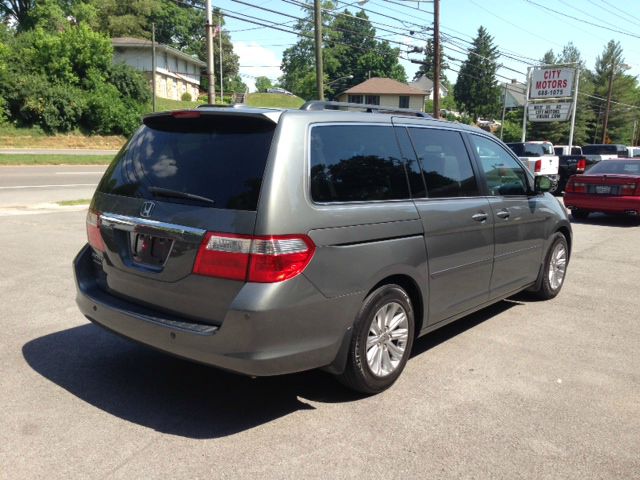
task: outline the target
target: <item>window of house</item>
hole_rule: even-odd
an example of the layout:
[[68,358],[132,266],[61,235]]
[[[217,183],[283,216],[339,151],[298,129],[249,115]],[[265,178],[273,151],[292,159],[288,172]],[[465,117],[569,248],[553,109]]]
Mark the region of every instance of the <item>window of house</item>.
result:
[[380,105],[380,96],[378,95],[367,95],[365,99],[365,103],[371,105]]
[[470,158],[465,147],[461,134],[453,131],[429,128],[408,128],[409,132],[426,184],[428,198],[464,197],[478,195],[478,189]]
[[363,102],[363,96],[361,95],[348,95],[348,101],[349,103],[353,103],[362,104]]
[[405,199],[410,197],[405,169],[393,127],[385,126],[340,125],[329,125],[312,127],[310,156],[311,194],[313,200],[319,202],[339,202]]
[[400,96],[399,99],[399,108],[409,108],[409,103],[410,97],[408,96]]

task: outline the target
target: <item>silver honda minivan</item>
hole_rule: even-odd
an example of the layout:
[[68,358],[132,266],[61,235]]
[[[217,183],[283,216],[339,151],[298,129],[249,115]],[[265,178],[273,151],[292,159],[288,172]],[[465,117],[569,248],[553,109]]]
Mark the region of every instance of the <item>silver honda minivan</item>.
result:
[[459,318],[525,289],[546,300],[555,297],[562,287],[571,250],[572,233],[565,209],[547,192],[549,180],[533,176],[501,141],[478,128],[437,120],[406,110],[312,101],[298,110],[208,107],[149,115],[109,166],[96,191],[87,216],[88,243],[74,259],[78,307],[89,320],[123,336],[178,356],[251,376],[277,375],[321,367],[355,390],[374,394],[391,386],[403,370],[415,339]]

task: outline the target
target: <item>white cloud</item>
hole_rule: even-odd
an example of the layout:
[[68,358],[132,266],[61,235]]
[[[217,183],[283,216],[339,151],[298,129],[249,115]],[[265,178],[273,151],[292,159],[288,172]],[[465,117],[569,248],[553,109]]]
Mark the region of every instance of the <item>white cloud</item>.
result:
[[281,65],[281,59],[279,54],[262,46],[256,42],[243,42],[234,42],[234,52],[239,56],[240,72],[243,82],[249,87],[250,91],[255,91],[255,77],[261,76],[265,76],[274,81],[283,74],[277,65]]

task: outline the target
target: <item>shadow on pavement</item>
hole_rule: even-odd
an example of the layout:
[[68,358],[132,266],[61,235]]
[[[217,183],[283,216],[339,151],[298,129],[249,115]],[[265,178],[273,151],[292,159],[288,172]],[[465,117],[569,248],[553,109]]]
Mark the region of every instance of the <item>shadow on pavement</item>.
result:
[[[92,324],[87,324],[34,339],[23,346],[23,355],[29,365],[41,375],[79,398],[104,411],[125,420],[165,433],[192,438],[215,438],[234,434],[261,425],[299,410],[315,409],[303,399],[327,403],[352,402],[363,397],[344,388],[329,375],[319,371],[254,379],[229,373],[170,356],[121,338]],[[504,311],[518,303],[511,301],[503,301],[416,340],[412,356],[418,355]]]
[[571,217],[571,223],[582,224],[589,224],[602,226],[627,228],[640,226],[640,217],[625,215],[607,215],[599,213],[592,213],[585,219],[578,219],[572,216]]

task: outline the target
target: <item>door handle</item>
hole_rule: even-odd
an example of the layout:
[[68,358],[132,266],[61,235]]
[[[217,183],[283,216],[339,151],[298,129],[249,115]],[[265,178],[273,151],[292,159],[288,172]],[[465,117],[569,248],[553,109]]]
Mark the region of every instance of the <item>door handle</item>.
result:
[[507,209],[499,211],[495,214],[500,218],[505,219],[509,218],[510,214],[510,213]]
[[488,217],[488,215],[487,214],[483,212],[481,212],[474,214],[472,217],[473,220],[480,222],[485,222]]

